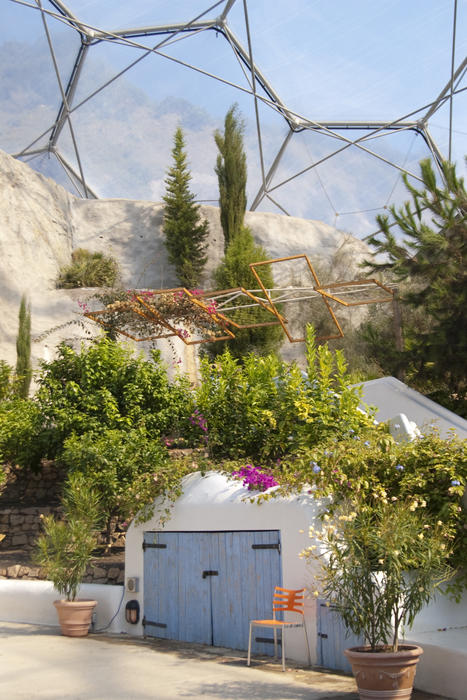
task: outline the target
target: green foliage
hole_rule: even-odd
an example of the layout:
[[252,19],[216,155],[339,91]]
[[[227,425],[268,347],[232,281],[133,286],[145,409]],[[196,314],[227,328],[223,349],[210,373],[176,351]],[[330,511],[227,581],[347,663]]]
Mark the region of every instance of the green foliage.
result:
[[130,349],[107,339],[102,339],[87,348],[83,346],[79,354],[64,344],[59,347],[57,358],[51,362],[43,365],[36,400],[42,416],[43,432],[47,437],[48,457],[53,457],[60,451],[63,441],[73,433],[79,435],[89,432],[97,433],[106,429],[127,430],[141,426],[146,428],[148,435],[154,438],[177,431],[179,426],[186,423],[191,412],[193,404],[188,380],[181,377],[170,383],[157,351],[152,352],[151,361],[135,356]]
[[31,358],[31,319],[30,306],[26,304],[26,299],[24,295],[20,302],[18,333],[16,341],[17,362],[16,363],[16,378],[17,376],[16,389],[19,397],[23,398],[27,398],[32,377]]
[[[260,262],[268,259],[268,255],[262,246],[255,244],[251,231],[247,228],[241,228],[229,244],[224,258],[214,273],[215,284],[220,289],[227,289],[241,286],[247,289],[258,285],[248,265],[252,262]],[[247,353],[254,351],[261,354],[265,354],[276,351],[283,339],[283,333],[281,327],[277,325],[258,328],[234,329],[235,339],[213,343],[208,348],[207,352],[212,358],[221,353],[227,348],[236,357],[241,357]],[[259,307],[229,312],[229,316],[239,325],[276,321],[275,317]],[[264,265],[261,269],[261,278],[266,288],[274,287],[271,269]],[[236,304],[241,305],[240,299]]]
[[226,114],[223,134],[219,131],[215,132],[214,137],[219,153],[217,158],[215,171],[218,177],[219,189],[219,199],[221,223],[224,235],[224,246],[226,252],[229,245],[242,228],[243,224],[247,201],[246,192],[247,170],[246,163],[246,155],[244,151],[243,140],[244,123],[238,113],[237,105],[233,105]]
[[13,368],[9,365],[4,360],[0,360],[0,403],[12,397],[14,393],[14,381]]
[[236,359],[227,350],[211,364],[206,357],[202,359],[201,366],[202,381],[197,393],[197,405],[207,422],[209,451],[214,456],[237,458],[244,457],[263,459],[278,456],[289,446],[288,437],[294,429],[295,421],[293,403],[302,383],[301,371],[294,365],[288,366],[273,356],[259,357],[253,354],[245,356],[242,363]]
[[184,138],[182,130],[179,126],[175,133],[172,153],[173,165],[168,171],[166,181],[166,193],[164,197],[165,207],[163,228],[169,260],[174,266],[181,284],[185,287],[190,289],[197,286],[207,259],[206,250],[206,240],[208,233],[208,224],[207,220],[200,221],[200,213],[199,208],[195,203],[195,198],[188,187],[192,176],[187,167]]
[[[375,426],[360,437],[355,433],[343,440],[333,439],[299,455],[296,460],[283,463],[282,482],[284,490],[297,489],[310,484],[317,497],[332,497],[329,507],[331,513],[343,503],[352,500],[365,504],[370,508],[377,508],[378,504],[404,502],[411,511],[424,510],[432,523],[438,523],[446,534],[452,551],[451,562],[453,567],[462,569],[467,559],[467,513],[463,505],[463,496],[467,481],[467,440],[461,441],[453,437],[447,440],[442,439],[434,432],[410,442],[396,443],[390,435],[384,432],[384,426]],[[460,586],[467,582],[467,571],[456,583]]]
[[161,490],[171,491],[172,485],[167,477],[171,472],[167,451],[158,440],[151,439],[143,428],[137,428],[129,431],[106,429],[99,433],[89,432],[82,435],[72,435],[65,440],[60,462],[67,468],[70,474],[79,473],[99,496],[101,509],[105,514],[108,526],[112,517],[117,515],[129,520],[146,505],[151,503]]
[[362,499],[352,499],[351,503],[338,509],[333,523],[326,522],[320,533],[311,528],[310,535],[316,542],[301,554],[308,558],[318,559],[322,567],[318,576],[322,595],[335,605],[346,626],[356,634],[363,635],[373,652],[382,647],[394,652],[398,650],[399,633],[402,626],[411,627],[417,614],[432,597],[438,587],[452,576],[453,572],[448,563],[449,549],[446,529],[429,518],[427,513],[411,509],[410,501],[382,502],[369,506]]
[[373,426],[374,418],[373,412],[367,407],[366,414],[358,408],[362,402],[360,390],[351,386],[347,369],[347,365],[343,352],[339,350],[331,351],[327,345],[316,346],[314,329],[308,325],[306,335],[307,380],[302,397],[298,397],[295,403],[297,418],[304,423],[303,434],[301,441],[301,448],[307,448],[331,440],[341,440],[350,434],[361,435]]
[[42,458],[47,451],[47,438],[42,431],[42,418],[40,409],[34,400],[13,398],[11,400],[0,403],[0,461],[13,463],[25,468],[38,469]]
[[[384,255],[383,261],[366,261],[366,267],[372,271],[390,271],[396,280],[411,282],[401,288],[401,301],[412,308],[420,310],[427,321],[420,325],[411,323],[404,328],[407,353],[410,357],[416,381],[427,382],[440,396],[445,395],[465,404],[467,391],[465,360],[467,353],[467,263],[466,258],[467,236],[467,196],[463,179],[456,176],[455,166],[447,162],[443,164],[444,187],[439,187],[429,159],[420,162],[424,190],[417,190],[404,175],[404,181],[412,199],[399,209],[391,208],[391,218],[381,215],[377,220],[382,232],[368,238],[376,254]],[[391,229],[395,224],[402,234],[402,240],[398,239]]]
[[212,455],[268,460],[293,453],[292,463],[304,451],[334,436],[339,439],[351,432],[360,433],[373,424],[373,419],[359,410],[360,397],[356,389],[348,387],[345,362],[341,352],[332,353],[326,346],[316,348],[312,329],[308,328],[307,345],[308,373],[305,379],[297,365],[282,362],[273,356],[259,357],[255,354],[245,356],[242,363],[227,351],[211,363],[205,357],[201,364],[202,382],[197,394],[197,405],[207,422],[209,449]]
[[59,520],[51,515],[43,517],[43,533],[38,539],[35,560],[43,569],[47,579],[51,580],[59,593],[64,594],[67,600],[74,600],[92,554],[96,547],[101,516],[98,497],[82,474],[74,474],[69,480],[62,503],[64,514],[64,520]]
[[61,270],[57,283],[58,288],[101,287],[113,287],[119,278],[120,274],[118,264],[113,257],[97,252],[93,253],[85,249],[79,248],[72,252],[72,263]]

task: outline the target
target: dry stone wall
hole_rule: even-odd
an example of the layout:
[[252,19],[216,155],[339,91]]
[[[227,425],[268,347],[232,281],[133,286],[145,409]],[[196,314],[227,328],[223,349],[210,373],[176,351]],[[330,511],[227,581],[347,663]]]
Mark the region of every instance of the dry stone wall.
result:
[[[44,575],[40,568],[32,563],[32,555],[36,545],[36,541],[42,529],[42,519],[44,515],[53,514],[60,518],[61,513],[60,500],[65,474],[54,462],[48,461],[43,463],[41,471],[37,473],[14,466],[6,466],[6,481],[0,489],[0,578],[31,579],[45,579]],[[124,578],[124,565],[123,556],[125,540],[124,529],[119,521],[115,519],[111,524],[111,545],[104,556],[93,559],[86,572],[83,582],[94,583],[122,584]],[[103,533],[100,537],[101,548],[104,544]]]

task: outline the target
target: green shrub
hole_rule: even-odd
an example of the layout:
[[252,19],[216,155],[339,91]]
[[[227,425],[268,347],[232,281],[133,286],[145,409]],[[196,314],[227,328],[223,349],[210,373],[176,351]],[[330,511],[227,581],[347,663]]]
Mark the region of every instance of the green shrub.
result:
[[464,565],[467,560],[467,512],[463,506],[463,496],[467,483],[467,441],[453,438],[446,440],[433,433],[410,442],[396,443],[390,435],[384,432],[384,426],[376,426],[362,436],[354,434],[341,441],[336,439],[304,451],[293,459],[282,462],[282,489],[287,492],[301,489],[306,485],[319,497],[331,497],[329,508],[331,513],[341,504],[350,500],[357,500],[372,509],[380,504],[404,502],[411,511],[424,511],[433,523],[442,525],[447,536],[447,542],[452,550],[452,563],[454,568],[464,568],[464,580],[467,584],[467,572]]
[[139,520],[146,520],[152,513],[154,499],[163,493],[170,500],[174,500],[180,493],[180,478],[189,471],[193,471],[193,467],[169,460],[166,448],[158,441],[150,438],[144,429],[136,429],[127,431],[106,429],[98,434],[91,432],[78,436],[73,434],[65,442],[60,461],[69,471],[71,475],[77,473],[82,474],[87,482],[99,496],[100,503],[109,528],[111,518],[116,515],[129,520],[139,513]]
[[60,451],[63,441],[73,433],[79,435],[89,432],[97,433],[105,429],[128,430],[143,425],[152,438],[178,433],[182,424],[187,425],[193,404],[189,382],[181,377],[170,383],[165,368],[161,361],[159,352],[153,350],[151,360],[133,354],[131,349],[105,338],[78,352],[63,344],[59,347],[57,358],[51,362],[43,365],[36,398],[43,420],[43,430],[47,434],[48,456],[53,457]]
[[362,635],[372,651],[398,651],[399,635],[404,627],[411,627],[417,614],[431,599],[438,588],[455,574],[448,562],[450,551],[443,526],[434,522],[425,512],[413,511],[409,502],[384,503],[380,501],[371,507],[361,500],[353,498],[351,503],[340,509],[334,521],[325,523],[320,533],[310,527],[310,536],[317,542],[302,553],[304,557],[319,560],[320,572],[317,577],[321,590],[313,591],[316,597],[321,595],[333,603],[348,629],[357,635]]
[[313,331],[309,327],[307,343],[308,372],[305,378],[296,364],[283,363],[274,356],[259,357],[255,354],[244,356],[243,362],[232,357],[228,351],[211,364],[205,357],[201,364],[202,383],[197,393],[197,406],[207,422],[209,450],[213,456],[269,460],[313,446],[332,437],[341,438],[353,431],[360,433],[373,424],[373,417],[359,410],[360,397],[357,390],[348,386],[345,361],[341,352],[332,353],[326,346],[315,347]]
[[72,260],[71,264],[61,270],[57,283],[57,288],[98,287],[113,287],[120,276],[118,264],[111,256],[107,256],[102,253],[96,252],[93,253],[85,249],[79,248],[72,252]]
[[[248,228],[242,227],[232,236],[224,257],[213,274],[215,284],[217,289],[227,289],[239,287],[250,289],[258,284],[248,264],[268,260],[269,256],[263,247],[255,243],[252,233]],[[226,341],[221,341],[210,344],[205,351],[211,358],[215,358],[227,348],[233,356],[241,358],[249,352],[253,352],[262,355],[276,351],[283,341],[284,335],[280,325],[238,329],[232,328],[236,338]],[[244,302],[241,298],[232,302],[232,306],[239,306],[238,310],[234,309],[229,312],[228,316],[239,325],[268,322],[276,322],[276,317],[258,306],[253,308],[241,309]],[[261,278],[267,290],[274,286],[271,267],[267,265],[261,268]]]
[[14,392],[13,381],[13,368],[9,365],[4,360],[0,360],[0,402],[1,402],[11,397]]
[[0,461],[13,463],[25,468],[31,468],[36,471],[39,467],[41,459],[47,452],[46,437],[42,431],[42,419],[41,412],[37,404],[32,400],[15,398],[11,400],[0,403]]
[[62,503],[64,511],[64,520],[58,520],[52,514],[43,518],[43,533],[38,539],[35,560],[43,569],[47,578],[51,580],[59,593],[64,594],[67,600],[74,600],[92,554],[96,547],[101,518],[99,500],[98,496],[83,476],[78,474],[71,477],[67,485]]

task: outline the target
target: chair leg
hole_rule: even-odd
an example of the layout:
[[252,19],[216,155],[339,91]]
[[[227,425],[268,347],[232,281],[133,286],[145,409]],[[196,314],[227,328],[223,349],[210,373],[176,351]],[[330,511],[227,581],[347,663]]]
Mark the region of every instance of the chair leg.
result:
[[274,639],[274,658],[276,661],[277,657],[277,631],[275,627],[273,631]]
[[247,666],[250,666],[251,652],[252,631],[252,624],[250,621],[249,632],[249,638],[248,649],[247,662]]
[[285,666],[285,628],[282,628],[281,632],[281,636],[282,656],[282,669],[284,673],[286,669]]

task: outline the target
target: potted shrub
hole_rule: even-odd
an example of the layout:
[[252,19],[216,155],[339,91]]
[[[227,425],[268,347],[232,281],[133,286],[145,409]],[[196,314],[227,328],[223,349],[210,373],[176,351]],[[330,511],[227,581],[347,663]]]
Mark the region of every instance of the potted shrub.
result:
[[67,636],[87,636],[92,616],[92,612],[97,603],[95,600],[76,599],[77,593],[88,564],[97,544],[98,530],[100,522],[99,499],[86,484],[82,475],[76,474],[70,476],[62,502],[64,519],[57,519],[52,514],[43,518],[43,532],[38,539],[35,560],[42,568],[47,578],[53,582],[55,588],[65,598],[54,602],[57,611],[62,633]]
[[322,595],[335,606],[348,629],[364,638],[368,645],[344,650],[352,666],[362,700],[410,698],[418,659],[423,652],[420,647],[399,642],[399,636],[403,627],[411,627],[418,612],[432,597],[437,588],[451,577],[453,572],[448,562],[450,551],[450,533],[441,521],[432,521],[423,508],[414,507],[413,501],[388,500],[385,496],[373,503],[363,502],[359,507],[345,506],[335,511],[333,518],[325,514],[322,530],[310,529],[310,536],[316,540],[303,554],[307,557],[319,559],[321,567],[318,579],[322,590],[313,592],[315,596]]

